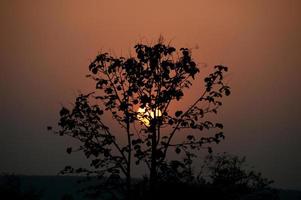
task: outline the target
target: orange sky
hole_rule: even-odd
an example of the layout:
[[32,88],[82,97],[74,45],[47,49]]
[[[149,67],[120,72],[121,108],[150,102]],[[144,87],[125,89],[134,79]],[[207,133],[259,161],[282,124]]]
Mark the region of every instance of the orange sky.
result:
[[[154,42],[161,34],[176,47],[188,47],[193,49],[193,56],[198,62],[208,64],[201,71],[205,74],[210,73],[211,67],[216,64],[224,64],[230,67],[230,72],[226,78],[232,87],[233,95],[226,100],[218,119],[224,122],[226,139],[217,149],[247,156],[250,163],[268,177],[274,179],[279,187],[301,189],[301,158],[300,154],[301,136],[300,120],[301,108],[300,78],[301,70],[301,0],[222,0],[218,1],[206,0],[167,1],[157,0],[147,1],[143,0],[73,1],[16,1],[1,1],[0,8],[1,33],[0,38],[0,115],[1,119],[0,152],[0,171],[9,171],[26,174],[55,174],[66,164],[79,163],[81,159],[63,154],[68,140],[65,138],[59,138],[45,131],[45,127],[50,124],[57,124],[59,107],[70,103],[79,91],[87,91],[93,87],[93,83],[84,77],[88,72],[87,65],[100,50],[109,51],[116,55],[128,55],[134,44],[140,41]],[[195,85],[189,94],[197,94],[202,82],[201,78],[196,80]]]

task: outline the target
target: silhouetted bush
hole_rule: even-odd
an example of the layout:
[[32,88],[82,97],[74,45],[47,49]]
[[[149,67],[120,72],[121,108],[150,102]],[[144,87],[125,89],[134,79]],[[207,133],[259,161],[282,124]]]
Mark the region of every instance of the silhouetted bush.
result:
[[144,187],[147,182],[143,181],[136,185],[134,193],[135,195],[135,199],[151,199],[151,195],[155,199],[171,199],[175,200],[190,199],[208,199],[231,200],[259,200],[263,199],[268,200],[274,200],[279,199],[276,190],[270,187],[270,185],[273,181],[263,178],[261,174],[252,170],[247,167],[245,157],[240,157],[224,153],[222,154],[210,155],[205,158],[201,168],[202,170],[195,177],[192,172],[188,170],[187,166],[174,162],[167,166],[166,166],[163,177],[156,185],[156,195],[152,194]]

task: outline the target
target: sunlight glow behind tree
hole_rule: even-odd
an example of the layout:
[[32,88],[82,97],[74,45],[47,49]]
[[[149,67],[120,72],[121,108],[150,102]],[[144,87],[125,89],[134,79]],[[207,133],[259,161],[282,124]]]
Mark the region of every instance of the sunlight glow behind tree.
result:
[[139,120],[145,125],[148,127],[150,126],[150,121],[156,117],[158,117],[162,116],[162,112],[158,109],[155,109],[155,112],[151,111],[152,110],[146,111],[146,109],[144,108],[139,108],[137,112],[138,112],[137,116],[138,120]]

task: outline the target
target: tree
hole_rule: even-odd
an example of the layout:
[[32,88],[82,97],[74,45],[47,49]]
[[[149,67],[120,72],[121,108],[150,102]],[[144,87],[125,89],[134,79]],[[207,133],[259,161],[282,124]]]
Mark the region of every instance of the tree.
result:
[[[190,166],[195,156],[194,152],[204,148],[211,152],[210,143],[219,143],[224,137],[222,124],[204,120],[209,113],[216,114],[218,109],[222,105],[221,98],[230,95],[230,87],[223,83],[224,73],[229,69],[221,65],[214,66],[214,72],[204,79],[205,85],[204,91],[196,98],[194,103],[184,110],[178,110],[172,113],[168,107],[175,101],[180,101],[184,95],[184,90],[191,87],[192,81],[199,72],[196,62],[191,58],[191,51],[187,48],[182,48],[178,51],[173,47],[159,41],[156,45],[150,46],[143,44],[135,45],[135,57],[126,58],[122,57],[113,57],[106,53],[99,54],[89,66],[90,74],[86,76],[96,81],[96,90],[88,94],[81,94],[77,97],[73,109],[63,107],[60,112],[59,131],[56,132],[60,135],[67,135],[80,141],[81,145],[77,149],[67,148],[67,152],[82,151],[87,158],[91,159],[91,169],[73,169],[70,165],[64,169],[62,173],[85,173],[89,175],[93,174],[102,179],[102,186],[110,184],[110,189],[119,188],[123,180],[121,176],[125,177],[127,197],[131,198],[132,172],[132,161],[137,164],[145,163],[149,170],[150,190],[155,192],[155,185],[160,176],[160,171],[169,166],[167,156],[172,149],[179,155],[185,155],[184,164]],[[126,136],[127,140],[124,145],[118,140],[119,134],[113,132],[101,117],[105,112],[110,112],[113,118],[123,129]],[[192,133],[187,135],[185,141],[175,141],[174,137],[183,129],[192,129]],[[217,130],[214,135],[207,137],[200,133],[210,129]],[[135,124],[139,125],[139,130],[135,129]],[[112,188],[116,183],[118,187]]]

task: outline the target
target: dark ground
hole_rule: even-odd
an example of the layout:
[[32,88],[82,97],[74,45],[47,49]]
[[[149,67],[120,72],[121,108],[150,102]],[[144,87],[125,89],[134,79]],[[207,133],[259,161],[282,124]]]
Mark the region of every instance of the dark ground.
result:
[[[42,195],[42,200],[60,200],[64,195],[66,200],[66,197],[71,197],[75,200],[82,200],[84,199],[81,193],[77,192],[80,186],[77,182],[82,179],[81,177],[69,176],[18,176],[20,181],[20,185],[21,191],[33,191]],[[279,189],[280,200],[301,200],[301,191]],[[0,177],[0,180],[4,178]]]

